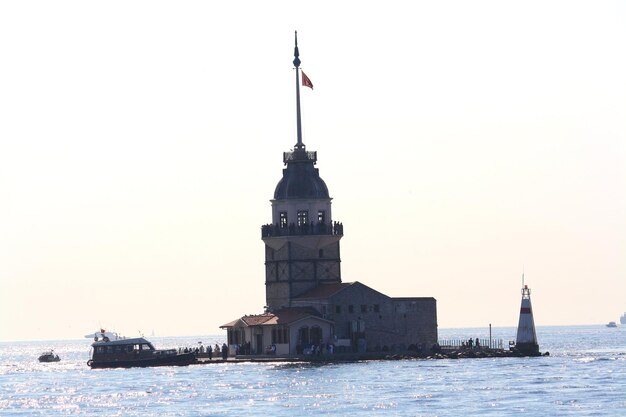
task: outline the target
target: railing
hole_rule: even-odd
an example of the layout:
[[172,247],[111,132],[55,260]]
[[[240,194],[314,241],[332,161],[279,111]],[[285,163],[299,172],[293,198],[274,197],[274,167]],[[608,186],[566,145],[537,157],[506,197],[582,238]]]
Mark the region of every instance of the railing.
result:
[[292,152],[283,152],[283,160],[284,164],[294,161],[304,161],[309,160],[315,163],[317,160],[317,151],[311,151],[297,150]]
[[[476,343],[476,339],[470,339],[466,340],[462,339],[450,339],[448,340],[440,340],[438,343],[441,348],[445,350],[470,350],[493,349],[503,349],[503,339],[478,339],[478,343]],[[470,340],[472,341],[470,345]]]
[[334,222],[330,224],[322,223],[320,222],[315,224],[312,222],[309,224],[296,225],[292,223],[287,226],[282,227],[278,224],[266,224],[261,227],[262,234],[262,238],[268,237],[283,236],[321,235],[336,235],[343,236],[343,225],[339,222]]

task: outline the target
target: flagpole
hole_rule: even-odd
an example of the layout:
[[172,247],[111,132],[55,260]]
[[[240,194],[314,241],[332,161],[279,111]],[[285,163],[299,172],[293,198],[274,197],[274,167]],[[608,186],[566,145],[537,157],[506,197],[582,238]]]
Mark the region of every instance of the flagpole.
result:
[[295,31],[295,41],[294,58],[293,63],[296,69],[296,98],[297,120],[297,143],[295,149],[299,150],[304,148],[302,141],[301,115],[300,102],[300,86],[299,67],[301,62],[299,58],[299,52],[297,42],[297,31]]

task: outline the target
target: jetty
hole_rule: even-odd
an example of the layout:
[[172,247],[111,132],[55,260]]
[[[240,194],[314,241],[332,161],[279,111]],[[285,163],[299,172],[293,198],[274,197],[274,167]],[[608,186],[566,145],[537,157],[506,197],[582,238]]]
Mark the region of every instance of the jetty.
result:
[[[368,353],[353,353],[355,354],[344,353],[329,355],[269,356],[271,355],[252,355],[232,356],[225,359],[219,358],[210,360],[207,358],[197,358],[195,365],[227,364],[248,363],[311,363],[315,364],[332,363],[345,363],[378,360],[416,360],[451,359],[480,358],[499,358],[522,357],[530,356],[513,349],[493,349],[485,348],[483,349],[473,349],[443,350],[426,355],[408,352],[391,354],[374,352]],[[549,356],[548,352],[540,356]]]

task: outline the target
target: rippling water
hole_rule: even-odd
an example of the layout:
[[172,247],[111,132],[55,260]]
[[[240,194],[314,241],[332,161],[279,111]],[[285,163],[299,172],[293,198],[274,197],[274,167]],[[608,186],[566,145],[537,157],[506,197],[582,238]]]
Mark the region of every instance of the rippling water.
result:
[[[482,359],[377,361],[326,365],[284,364],[219,364],[183,367],[168,367],[139,369],[91,370],[85,365],[89,355],[89,340],[0,343],[0,415],[15,416],[178,416],[265,415],[270,416],[327,415],[460,416],[468,415],[595,416],[626,416],[626,325],[612,330],[603,326],[578,326],[574,327],[541,327],[537,329],[541,351],[550,351],[551,357]],[[485,337],[485,329],[441,329],[440,338]],[[160,348],[195,345],[200,338],[156,338],[149,338]],[[41,364],[37,362],[38,354],[53,347],[62,359],[59,363]],[[494,329],[494,338],[514,339],[515,328]],[[205,342],[217,339],[204,337]]]

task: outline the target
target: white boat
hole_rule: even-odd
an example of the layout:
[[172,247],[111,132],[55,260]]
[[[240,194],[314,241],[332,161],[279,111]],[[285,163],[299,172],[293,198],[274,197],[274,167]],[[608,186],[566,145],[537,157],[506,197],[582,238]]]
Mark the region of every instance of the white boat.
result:
[[96,331],[96,332],[85,335],[84,337],[88,339],[92,339],[95,341],[99,340],[97,339],[117,340],[125,339],[126,338],[122,336],[115,332],[111,332],[107,331],[104,329],[100,329],[100,331]]
[[617,327],[617,326],[616,322],[612,321],[610,322],[605,326],[610,327]]

